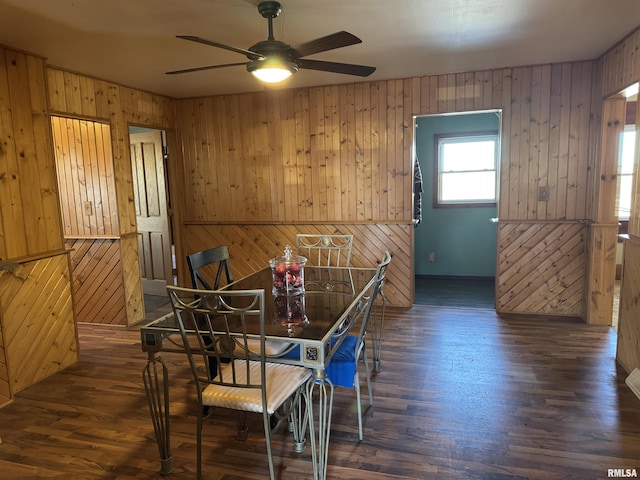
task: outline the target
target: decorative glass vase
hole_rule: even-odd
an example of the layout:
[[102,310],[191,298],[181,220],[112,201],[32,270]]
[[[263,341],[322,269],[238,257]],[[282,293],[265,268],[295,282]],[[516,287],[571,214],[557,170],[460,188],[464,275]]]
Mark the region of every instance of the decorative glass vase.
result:
[[290,245],[286,245],[284,252],[284,256],[277,258],[271,259],[269,263],[272,270],[273,285],[272,292],[274,296],[285,295],[298,295],[304,293],[304,269],[307,259],[301,256],[293,255]]

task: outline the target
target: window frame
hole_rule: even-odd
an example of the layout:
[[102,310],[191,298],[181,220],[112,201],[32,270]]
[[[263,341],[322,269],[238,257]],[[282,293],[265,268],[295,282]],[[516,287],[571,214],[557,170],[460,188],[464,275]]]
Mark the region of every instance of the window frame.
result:
[[[499,180],[500,146],[500,136],[498,130],[486,130],[478,131],[434,134],[434,153],[433,198],[433,208],[479,208],[496,207],[498,202]],[[494,160],[495,184],[495,200],[487,202],[485,201],[472,201],[440,202],[440,159],[440,143],[442,139],[469,138],[473,137],[492,137],[496,143],[496,150]]]
[[635,136],[633,143],[634,153],[635,156],[635,147],[637,144],[637,138],[638,134],[636,130],[636,126],[633,124],[627,124],[619,134],[618,154],[617,171],[616,200],[615,198],[615,213],[619,223],[624,221],[628,222],[630,219],[631,211],[629,210],[628,214],[624,216],[620,216],[620,190],[622,179],[626,177],[631,178],[631,190],[629,200],[633,203],[633,185],[634,171],[633,166],[630,173],[623,173],[622,168],[624,137],[624,133],[634,132]]

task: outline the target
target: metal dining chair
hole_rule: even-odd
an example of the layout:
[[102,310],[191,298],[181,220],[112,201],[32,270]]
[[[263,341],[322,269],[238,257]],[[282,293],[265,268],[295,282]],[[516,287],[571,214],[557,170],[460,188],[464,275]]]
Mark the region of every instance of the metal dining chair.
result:
[[363,315],[357,335],[348,335],[342,342],[332,357],[326,368],[326,375],[334,385],[353,388],[356,393],[359,439],[363,440],[363,426],[360,387],[360,379],[358,371],[358,364],[361,360],[364,367],[369,399],[369,405],[373,405],[373,398],[365,340],[369,326],[375,319],[375,307],[377,298],[380,292],[391,260],[391,256],[387,250],[376,270],[375,281],[363,307]]
[[307,258],[310,264],[321,266],[333,266],[346,267],[350,266],[351,255],[353,243],[353,235],[333,234],[297,234],[296,239],[297,253]]
[[[300,405],[303,387],[310,377],[310,371],[305,367],[267,362],[265,343],[265,305],[264,290],[201,290],[167,286],[169,296],[192,372],[197,402],[197,479],[202,478],[202,430],[204,421],[214,417],[215,407],[238,411],[238,436],[245,439],[247,430],[245,419],[247,412],[262,414],[270,475],[271,480],[275,479],[273,460],[271,448],[271,431],[287,419],[292,427],[295,445],[301,444],[305,430],[303,414]],[[258,349],[251,348],[247,331],[259,322],[260,336]],[[272,423],[272,418],[277,418],[278,422]]]
[[[373,307],[372,317],[369,328],[371,338],[373,357],[373,371],[377,373],[381,372],[381,354],[383,338],[384,320],[387,300],[384,291],[385,278],[382,278],[379,288],[378,294],[379,300]],[[381,262],[389,264],[392,256],[388,251],[386,251]]]
[[[222,273],[227,284],[233,282],[232,272],[231,274],[229,251],[227,246],[219,246],[192,254],[187,256],[187,262],[189,269],[193,289],[199,289],[214,290],[221,287]],[[207,278],[212,278],[206,274],[217,266],[214,284],[210,284]]]
[[[192,254],[187,256],[187,260],[193,289],[212,290],[216,290],[233,282],[233,278],[230,263],[230,256],[227,246],[219,246]],[[267,355],[278,355],[288,347],[287,343],[279,342],[266,342]],[[258,342],[252,338],[249,342],[252,348],[258,348]],[[213,272],[215,272],[215,280],[212,286],[206,278],[213,278]],[[215,369],[215,358],[211,357],[208,361],[212,362],[211,369]]]
[[[386,272],[391,260],[390,252],[385,252],[382,259],[377,268],[374,278],[374,282],[368,293],[360,302],[351,316],[355,319],[354,322],[360,321],[357,335],[334,336],[331,340],[331,350],[341,340],[325,369],[326,376],[334,386],[351,388],[355,389],[358,417],[358,427],[359,439],[363,440],[363,427],[360,386],[360,377],[358,371],[358,363],[362,361],[365,371],[369,401],[369,405],[373,405],[373,396],[370,379],[370,375],[365,340],[370,324],[377,320],[376,303],[386,276]],[[300,358],[299,346],[284,354],[283,358]]]

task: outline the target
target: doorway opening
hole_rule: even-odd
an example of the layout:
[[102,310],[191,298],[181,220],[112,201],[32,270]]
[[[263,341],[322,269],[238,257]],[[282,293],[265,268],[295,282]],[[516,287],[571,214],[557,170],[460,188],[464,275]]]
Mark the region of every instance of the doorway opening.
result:
[[497,243],[498,186],[500,159],[501,110],[485,110],[449,114],[414,116],[414,159],[418,166],[421,179],[420,205],[415,209],[420,211],[420,218],[416,220],[415,239],[415,304],[450,306],[472,308],[495,308],[495,286]]
[[171,201],[168,188],[166,136],[165,131],[139,127],[129,126],[129,133],[138,238],[140,268],[143,291],[145,298],[145,310],[152,310],[167,302],[166,284],[176,285],[176,270],[171,218]]
[[619,93],[625,98],[624,113],[624,125],[619,134],[618,143],[618,162],[615,207],[615,213],[618,223],[618,239],[616,251],[616,271],[611,326],[613,330],[617,332],[620,306],[620,290],[621,286],[624,243],[628,237],[628,227],[631,211],[633,177],[637,143],[636,132],[636,124],[638,88],[638,82]]

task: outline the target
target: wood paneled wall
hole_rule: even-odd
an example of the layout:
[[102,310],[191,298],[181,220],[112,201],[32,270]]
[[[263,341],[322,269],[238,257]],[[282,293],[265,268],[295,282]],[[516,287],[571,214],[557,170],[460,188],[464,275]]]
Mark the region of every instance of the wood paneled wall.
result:
[[[589,207],[589,137],[592,126],[594,62],[576,62],[325,87],[177,100],[177,132],[183,148],[183,177],[178,190],[188,193],[180,209],[191,237],[212,239],[205,246],[215,246],[215,242],[231,245],[238,241],[233,236],[215,235],[211,231],[234,232],[241,227],[250,231],[244,246],[260,251],[259,239],[270,238],[265,232],[280,229],[276,245],[293,242],[295,232],[303,229],[356,230],[356,243],[372,244],[377,254],[389,248],[396,256],[390,268],[395,277],[389,282],[398,305],[408,305],[412,302],[413,266],[411,251],[413,247],[412,210],[412,165],[413,119],[415,115],[502,109],[502,153],[499,212],[500,224],[531,225],[533,237],[538,227],[522,220],[572,224],[587,218]],[[567,296],[574,298],[576,283],[568,294],[563,283],[565,263],[550,264],[545,257],[519,253],[506,261],[517,267],[521,258],[527,258],[527,268],[536,268],[555,289],[543,295],[535,289],[523,292],[524,297],[539,296],[533,305],[546,305],[541,312],[581,316],[583,310],[580,302],[567,309]],[[501,292],[523,286],[510,275],[498,270]],[[572,262],[584,265],[584,250],[572,249]],[[510,301],[499,304],[504,311],[518,311],[522,308]],[[584,233],[568,229],[577,236],[571,241],[584,246]],[[548,188],[548,201],[539,200],[539,188]],[[369,231],[371,224],[380,229],[376,236]],[[190,248],[190,240],[184,239],[185,248]]]
[[65,237],[84,237],[113,236],[118,234],[118,218],[113,167],[113,157],[111,151],[111,137],[109,124],[105,123],[57,116],[52,116],[51,120],[59,190]]
[[582,223],[558,222],[554,223],[528,222],[509,222],[499,224],[498,239],[498,270],[500,274],[496,295],[496,310],[509,312],[575,316],[582,315],[585,284],[585,257],[585,229]]
[[[389,289],[398,305],[411,304],[413,279],[411,222],[413,115],[501,109],[503,138],[500,189],[500,223],[534,228],[528,235],[535,235],[536,224],[524,221],[573,223],[587,219],[591,210],[589,166],[594,162],[589,150],[593,112],[600,106],[593,100],[594,62],[577,62],[303,89],[176,100],[176,130],[179,149],[170,152],[169,172],[174,193],[174,210],[180,220],[175,221],[178,268],[184,282],[186,272],[183,256],[195,250],[193,238],[209,239],[198,248],[222,244],[235,245],[237,230],[246,231],[243,249],[260,252],[259,239],[269,238],[274,248],[292,242],[295,230],[355,231],[356,239],[377,254],[388,248],[395,252]],[[171,123],[170,117],[147,117],[136,109],[145,98],[154,101],[154,96],[49,68],[52,109],[78,115],[95,114],[107,115],[114,131],[114,157],[117,182],[131,192],[129,155],[123,150],[125,126],[130,123],[160,127]],[[527,260],[527,266],[540,267],[547,281],[558,288],[536,300],[545,313],[580,315],[585,311],[579,303],[567,310],[565,283],[564,264],[547,265],[546,258],[517,254]],[[233,263],[241,272],[255,269],[257,260],[241,256]],[[510,275],[497,273],[501,292],[517,288]],[[118,203],[129,212],[120,216],[130,230],[130,201]],[[500,304],[503,311],[520,311],[522,307],[508,301]],[[584,254],[572,248],[573,261],[584,264]],[[549,189],[548,201],[539,201],[539,188]],[[573,241],[584,242],[585,232],[577,233]],[[517,267],[518,257],[506,260]],[[104,96],[114,99],[105,105]]]
[[10,390],[13,395],[41,380],[77,362],[78,358],[77,335],[72,303],[69,262],[66,253],[43,259],[22,263],[13,270],[0,272],[0,299],[3,336]]
[[173,125],[172,108],[172,100],[166,97],[156,95],[54,68],[47,67],[47,82],[51,109],[53,113],[59,113],[67,116],[86,117],[107,121],[111,128],[112,148],[114,164],[114,175],[116,186],[116,196],[121,234],[135,233],[136,228],[129,145],[129,125],[135,125],[159,128],[168,128]]
[[73,290],[75,302],[76,318],[78,322],[112,324],[127,325],[123,284],[122,265],[120,247],[120,241],[113,239],[75,239],[66,241],[67,248],[70,252],[73,277]]
[[[624,248],[619,318],[619,329],[617,349],[617,359],[626,371],[630,372],[635,368],[640,367],[640,302],[638,302],[638,293],[640,289],[640,168],[639,164],[640,150],[640,136],[637,137],[636,144],[633,193],[629,229],[630,240],[625,241]],[[603,97],[619,94],[624,88],[640,80],[640,30],[636,30],[607,52],[601,60],[603,80],[601,93]],[[640,112],[636,112],[636,131],[640,131]]]
[[412,110],[407,93],[412,80],[369,83],[202,98],[178,101],[177,124],[181,142],[184,146],[186,170],[191,173],[184,181],[187,197],[184,202],[185,218],[191,221],[246,222],[355,222],[374,221],[409,222],[411,218],[411,192],[410,135]]
[[72,304],[68,257],[63,251],[62,228],[48,114],[44,60],[35,56],[0,46],[0,265],[0,368],[0,404],[5,403],[17,392],[77,361],[77,343]]
[[[177,181],[178,191],[189,193],[179,210],[190,232],[200,227],[205,231],[220,223],[251,226],[258,234],[265,225],[298,225],[303,222],[315,230],[327,225],[385,225],[401,227],[403,248],[412,249],[411,208],[412,117],[416,115],[500,108],[503,112],[503,138],[500,189],[500,220],[506,223],[519,220],[568,221],[588,219],[589,145],[592,109],[593,61],[455,74],[284,91],[177,100],[176,130],[185,158],[174,155],[176,170],[189,173]],[[156,96],[54,69],[47,69],[52,110],[71,114],[107,117],[112,125],[119,210],[123,233],[132,231],[130,184],[130,166],[125,148],[127,123],[162,127],[171,124],[169,104],[154,110],[158,103]],[[395,288],[399,291],[412,291],[412,264],[396,264],[400,271]],[[379,251],[394,243],[384,235],[375,239]],[[538,200],[539,187],[549,188],[549,198],[544,203]],[[551,280],[562,278],[562,270],[546,271]],[[506,276],[502,285],[504,290],[511,288]],[[225,243],[233,243],[234,238],[220,238]],[[410,292],[399,298],[411,299]]]
[[[88,311],[96,311],[103,302],[114,302],[118,311],[124,300],[125,323],[132,324],[143,320],[144,313],[138,249],[135,205],[129,143],[129,126],[133,125],[170,130],[173,125],[173,101],[168,98],[54,68],[48,67],[46,71],[51,112],[69,117],[86,118],[107,122],[110,128],[115,190],[115,202],[118,218],[121,279],[116,290],[109,288],[102,291],[109,299],[94,298],[90,295],[77,300]],[[92,280],[98,284],[112,285],[112,272],[111,268],[101,268],[101,262],[105,262],[105,267],[109,265],[108,260],[93,256],[95,242],[89,241],[89,247],[80,249],[89,257],[82,259],[74,255],[74,264],[79,265],[96,265],[91,274]],[[100,316],[87,315],[84,321],[99,321]],[[174,152],[178,148],[173,144]]]
[[61,220],[59,210],[55,169],[52,152],[46,93],[44,61],[40,58],[0,47],[0,261],[27,257],[62,249],[63,245]]
[[636,235],[624,243],[623,271],[620,290],[620,305],[618,329],[617,359],[624,369],[629,373],[636,368],[640,368],[640,253],[640,240]]
[[625,88],[639,81],[640,63],[640,30],[636,29],[625,38],[612,47],[609,51],[604,54],[601,59],[603,80],[601,93],[603,97],[617,94]]
[[[385,288],[385,295],[391,304],[402,305],[412,304],[411,289],[397,287],[407,280],[402,266],[411,264],[411,231],[414,227],[409,225],[361,224],[284,225],[234,225],[223,224],[206,226],[198,225],[186,225],[184,231],[184,247],[187,255],[215,245],[228,245],[231,259],[231,268],[235,279],[240,278],[266,266],[271,258],[282,255],[285,245],[290,244],[295,250],[295,237],[297,233],[330,234],[354,234],[354,244],[352,254],[352,265],[356,267],[366,267],[375,266],[382,258],[385,248],[393,254],[392,264],[398,267],[388,270]],[[191,286],[189,279],[185,277],[184,286]]]

